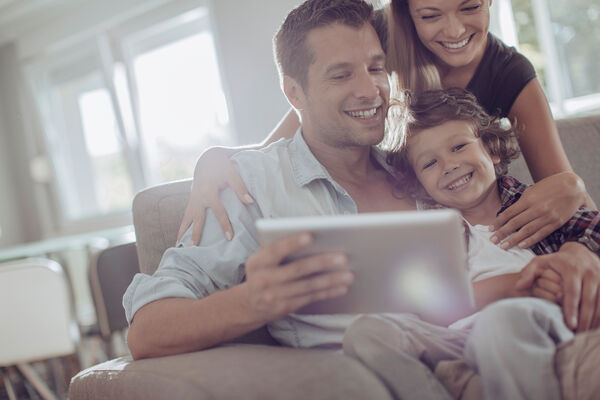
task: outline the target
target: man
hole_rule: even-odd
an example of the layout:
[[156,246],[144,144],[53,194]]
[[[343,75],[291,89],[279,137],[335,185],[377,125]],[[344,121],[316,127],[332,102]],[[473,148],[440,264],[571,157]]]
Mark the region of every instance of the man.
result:
[[[138,274],[125,294],[124,303],[128,319],[131,323],[127,341],[135,359],[199,350],[230,340],[266,324],[274,337],[285,344],[297,347],[340,346],[344,330],[353,316],[298,316],[290,313],[313,301],[343,295],[353,280],[352,272],[338,268],[347,262],[343,254],[325,254],[281,265],[285,256],[310,243],[310,235],[299,235],[282,240],[269,247],[258,248],[254,223],[257,218],[401,210],[411,210],[416,207],[410,199],[394,197],[394,190],[371,147],[383,139],[389,92],[384,53],[371,23],[372,7],[360,0],[337,0],[328,2],[309,0],[290,13],[275,37],[275,50],[285,95],[302,118],[302,131],[291,140],[279,142],[263,150],[237,153],[234,159],[256,202],[250,206],[243,206],[230,190],[222,195],[237,234],[231,242],[224,240],[215,219],[208,218],[200,247],[168,249],[158,270],[153,276]],[[336,272],[326,272],[335,266]]]

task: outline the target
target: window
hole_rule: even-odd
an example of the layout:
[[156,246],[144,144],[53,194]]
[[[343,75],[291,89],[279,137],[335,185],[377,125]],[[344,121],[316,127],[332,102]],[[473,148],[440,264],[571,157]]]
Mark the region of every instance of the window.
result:
[[180,6],[170,10],[168,5],[160,12],[151,12],[64,46],[48,55],[42,55],[29,64],[28,73],[40,108],[48,153],[54,173],[57,202],[57,230],[83,223],[89,227],[91,222],[112,215],[127,215],[135,192],[145,187],[163,182],[191,177],[197,156],[207,147],[218,144],[232,144],[227,103],[222,86],[208,13],[205,7],[182,10]]
[[565,117],[569,115],[586,113],[600,110],[600,74],[598,74],[600,62],[600,4],[595,0],[501,0],[494,2],[493,18],[499,27],[499,35],[506,42],[512,45],[518,45],[520,51],[531,60],[534,66],[551,104],[555,117]]

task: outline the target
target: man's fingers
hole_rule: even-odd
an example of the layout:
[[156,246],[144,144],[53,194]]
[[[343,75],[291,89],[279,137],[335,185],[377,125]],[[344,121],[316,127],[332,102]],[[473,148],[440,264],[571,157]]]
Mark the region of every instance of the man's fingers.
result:
[[581,295],[581,287],[579,284],[580,280],[576,278],[573,274],[565,274],[563,277],[563,311],[566,323],[569,328],[573,330],[577,329],[578,322],[579,306]]
[[304,296],[314,293],[324,291],[335,287],[348,286],[353,282],[354,276],[352,272],[348,270],[339,270],[320,274],[310,277],[286,283],[285,285],[281,285],[277,290],[278,298],[287,299]]
[[240,175],[236,173],[228,178],[228,185],[232,188],[241,202],[247,205],[254,203],[254,200],[250,194],[245,184]]
[[281,282],[292,281],[307,277],[314,274],[329,272],[335,269],[339,269],[343,267],[347,264],[347,256],[342,253],[330,253],[305,257],[285,265],[280,268],[277,272],[281,277]]
[[596,312],[598,289],[598,282],[589,278],[583,280],[583,286],[580,303],[577,330],[577,332],[581,332],[589,330],[592,325],[592,321]]
[[278,266],[286,257],[311,243],[313,239],[312,234],[306,232],[288,236],[278,240],[267,246],[261,248],[259,251],[249,258],[250,263],[259,268]]
[[294,312],[299,309],[305,306],[315,302],[337,297],[344,295],[348,292],[348,287],[344,285],[334,287],[314,292],[296,297],[290,300],[290,312]]

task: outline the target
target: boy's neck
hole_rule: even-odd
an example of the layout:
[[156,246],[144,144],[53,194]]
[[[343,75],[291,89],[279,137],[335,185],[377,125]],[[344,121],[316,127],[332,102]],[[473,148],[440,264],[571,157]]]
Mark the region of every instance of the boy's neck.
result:
[[467,209],[461,209],[459,210],[465,219],[472,225],[490,225],[494,222],[497,213],[501,208],[502,205],[497,185],[496,184],[482,201],[476,205]]

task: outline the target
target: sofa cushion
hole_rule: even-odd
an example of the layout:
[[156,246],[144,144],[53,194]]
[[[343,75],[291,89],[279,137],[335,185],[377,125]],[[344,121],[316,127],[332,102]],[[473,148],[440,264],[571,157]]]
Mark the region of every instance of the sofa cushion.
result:
[[156,399],[235,399],[256,400],[279,399],[285,400],[328,399],[374,399],[391,400],[389,393],[380,381],[357,361],[343,355],[321,350],[303,350],[279,347],[247,345],[231,345],[198,352],[152,359],[133,361],[129,358],[120,358],[103,363],[82,371],[72,379],[69,395],[70,400],[107,399],[151,400]]

